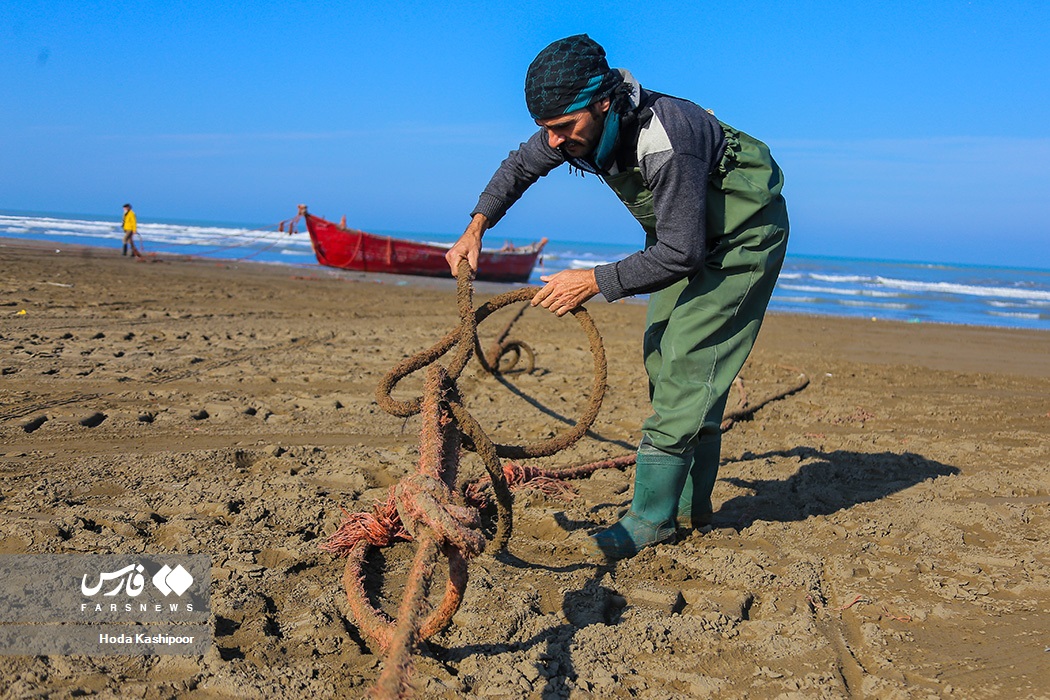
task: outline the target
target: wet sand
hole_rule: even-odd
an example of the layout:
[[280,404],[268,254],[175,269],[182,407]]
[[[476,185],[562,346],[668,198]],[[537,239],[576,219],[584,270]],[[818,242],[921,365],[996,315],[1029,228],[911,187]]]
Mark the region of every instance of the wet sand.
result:
[[[1050,333],[772,315],[741,378],[752,404],[808,376],[809,386],[735,424],[725,435],[713,528],[608,567],[585,559],[573,545],[582,534],[614,521],[630,501],[632,470],[604,470],[575,483],[571,499],[518,491],[510,552],[474,559],[465,600],[453,623],[419,650],[413,677],[418,697],[603,698],[1050,698]],[[266,265],[182,260],[135,262],[112,251],[0,242],[0,553],[200,553],[212,556],[214,647],[202,657],[5,657],[0,667],[0,695],[13,697],[134,696],[149,698],[361,697],[380,675],[383,662],[355,627],[341,586],[343,560],[318,549],[347,511],[367,510],[416,465],[420,419],[388,416],[374,402],[377,381],[401,359],[431,345],[457,323],[453,282]],[[537,370],[494,379],[471,362],[458,382],[467,407],[499,443],[533,442],[559,432],[583,410],[592,377],[587,341],[575,323],[531,310],[510,333],[535,348]],[[648,411],[640,354],[644,305],[590,303],[609,358],[609,392],[591,433],[571,449],[532,464],[557,468],[631,453]],[[385,572],[372,595],[393,612],[414,547],[405,543],[383,550],[369,570]],[[394,393],[399,399],[418,395],[421,381],[409,376]],[[483,339],[501,330],[509,308],[481,327]],[[465,479],[484,473],[476,455],[463,456]],[[481,284],[477,301],[510,287]]]

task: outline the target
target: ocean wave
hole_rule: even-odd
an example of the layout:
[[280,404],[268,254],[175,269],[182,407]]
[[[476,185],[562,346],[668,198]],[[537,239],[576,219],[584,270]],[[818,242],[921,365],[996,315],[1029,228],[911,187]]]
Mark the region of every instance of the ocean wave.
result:
[[1039,320],[1048,316],[1035,312],[1010,312],[988,311],[987,314],[993,316],[1003,318],[1023,319],[1028,320]]
[[[108,236],[120,237],[123,233],[120,221],[98,221],[41,217],[37,218],[0,216],[0,229],[45,235],[75,235],[91,237]],[[268,238],[279,238],[288,234],[275,230],[252,229],[241,227],[225,227],[210,225],[191,225],[139,222],[138,229],[140,233],[148,233],[159,238],[168,238],[179,236],[184,240],[196,240],[221,237],[225,238],[249,235]]]
[[852,300],[839,300],[838,303],[844,306],[854,307],[873,308],[891,310],[903,310],[913,308],[910,304],[904,303],[875,302],[871,301]]
[[881,277],[875,278],[881,285],[892,288],[921,293],[937,293],[972,296],[1040,300],[1050,301],[1050,291],[1004,287],[981,286],[944,282],[921,282]]
[[601,265],[611,264],[617,261],[610,261],[587,259],[573,259],[569,261],[568,266],[571,269],[589,269]]
[[38,231],[32,231],[26,232],[31,235],[54,236],[68,236],[72,235],[87,238],[110,239],[118,240],[122,238],[122,232],[116,229],[99,229],[93,230],[85,227],[80,229],[66,229],[50,228]]
[[849,275],[837,275],[812,273],[808,276],[814,280],[819,281],[836,283],[836,282],[857,284],[858,283],[873,282],[872,278],[867,276]]
[[70,220],[46,217],[22,217],[0,216],[0,226],[9,227],[15,227],[29,231],[46,230],[56,230],[69,233],[80,231],[116,231],[121,226],[119,221],[110,222],[81,220]]
[[1029,300],[1007,301],[985,298],[982,304],[998,309],[1017,309],[1021,310],[1040,309],[1050,309],[1050,301]]
[[568,266],[587,267],[615,263],[623,257],[612,257],[595,253],[588,253],[575,250],[558,250],[555,243],[545,248],[544,255],[548,260]]
[[[853,260],[830,261],[802,256],[788,259],[777,284],[769,307],[792,313],[811,313],[907,320],[915,318],[943,322],[1030,328],[1050,330],[1050,271]],[[146,250],[156,253],[174,253],[218,259],[240,259],[296,265],[305,263],[314,256],[306,230],[293,237],[278,230],[203,221],[176,223],[148,219],[138,222]],[[111,217],[45,215],[35,216],[8,212],[0,214],[0,236],[104,247],[119,246],[122,235],[119,215]],[[531,279],[538,284],[540,275],[563,269],[584,269],[618,260],[636,250],[634,246],[552,240],[548,245]],[[443,233],[411,234],[384,232],[389,235],[417,240],[440,239]]]
[[[225,250],[256,249],[263,245],[278,254],[312,254],[308,235],[292,236],[274,229],[255,229],[214,225],[199,225],[139,222],[138,231],[147,248],[164,249],[171,247],[186,248],[196,254],[220,254]],[[124,237],[120,222],[103,220],[63,219],[52,217],[23,217],[0,215],[0,235],[7,234],[28,238],[65,239],[92,241],[119,241]]]
[[807,285],[785,284],[778,284],[778,288],[787,290],[803,292],[820,293],[834,295],[863,296],[878,298],[898,298],[904,295],[900,293],[856,288],[835,288]]

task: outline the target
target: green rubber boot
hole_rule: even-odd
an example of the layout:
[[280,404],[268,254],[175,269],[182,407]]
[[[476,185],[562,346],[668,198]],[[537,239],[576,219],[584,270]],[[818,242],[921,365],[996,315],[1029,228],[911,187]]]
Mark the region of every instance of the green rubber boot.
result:
[[609,559],[620,559],[634,556],[641,548],[671,539],[675,533],[674,513],[683,485],[692,462],[691,451],[681,455],[666,453],[646,443],[638,449],[633,500],[628,513],[616,524],[588,538],[585,548],[590,555],[602,555]]
[[721,431],[716,434],[702,434],[699,442],[693,453],[693,459],[677,506],[676,523],[679,528],[698,529],[712,525],[713,507],[711,496],[717,477],[720,463]]

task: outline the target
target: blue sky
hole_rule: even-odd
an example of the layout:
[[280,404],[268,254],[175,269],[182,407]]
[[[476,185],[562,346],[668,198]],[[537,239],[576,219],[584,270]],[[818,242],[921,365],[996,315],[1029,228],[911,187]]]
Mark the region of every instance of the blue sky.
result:
[[[537,52],[553,39],[585,31],[606,47],[612,66],[629,68],[643,85],[695,101],[769,144],[785,172],[794,253],[1050,268],[1050,79],[1050,2],[670,2],[659,3],[309,2],[115,2],[7,0],[0,10],[0,209],[119,215],[122,202],[133,201],[141,220],[185,219],[269,223],[289,217],[303,201],[316,213],[370,230],[450,233],[461,231],[478,194],[502,158],[534,131],[521,94],[525,69]],[[557,172],[535,185],[491,234],[495,238],[641,242],[639,227],[600,181]]]

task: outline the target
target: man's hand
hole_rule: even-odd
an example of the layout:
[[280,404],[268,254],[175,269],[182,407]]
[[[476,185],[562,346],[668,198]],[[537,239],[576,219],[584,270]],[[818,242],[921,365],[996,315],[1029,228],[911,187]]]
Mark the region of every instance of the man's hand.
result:
[[532,298],[531,306],[541,306],[549,310],[558,316],[562,316],[585,303],[600,291],[598,287],[593,269],[586,270],[565,270],[549,276],[541,276],[540,280],[547,284]]
[[482,214],[476,214],[472,219],[466,230],[446,254],[445,258],[450,267],[452,276],[457,276],[460,261],[466,258],[472,270],[477,271],[478,260],[482,245],[483,232],[488,228],[488,219]]

